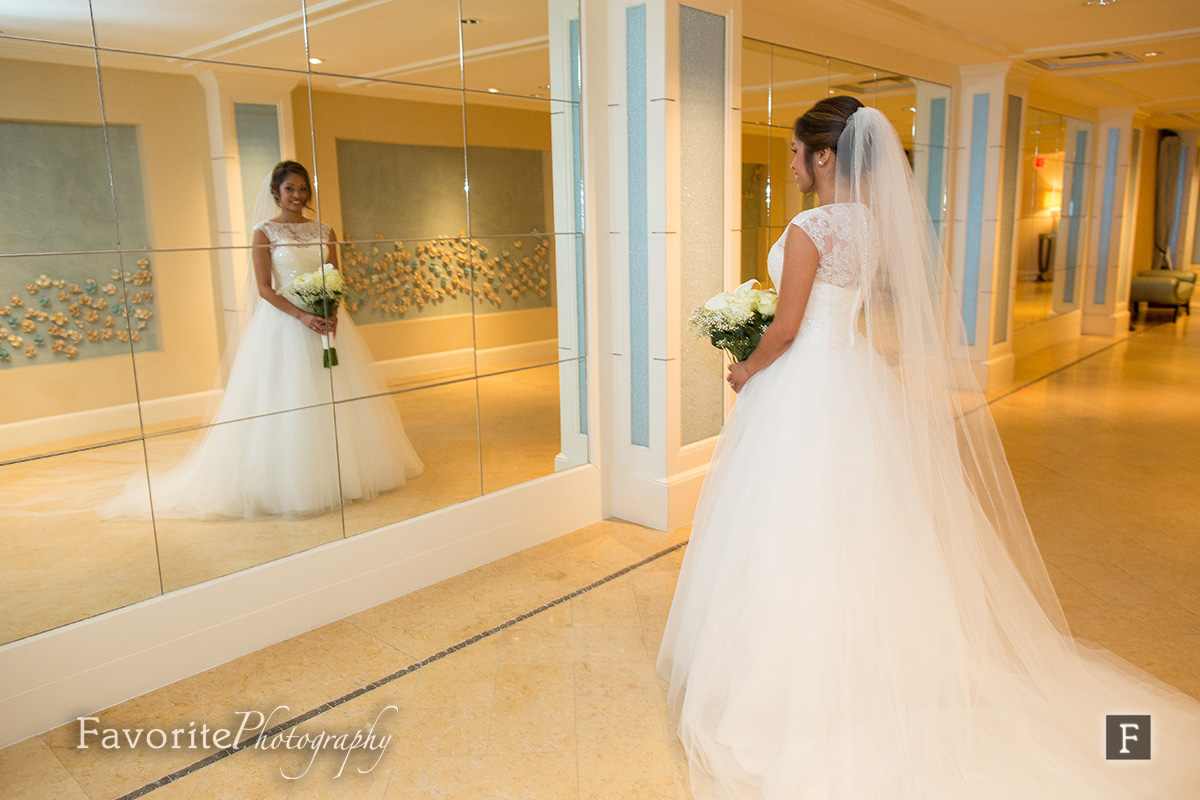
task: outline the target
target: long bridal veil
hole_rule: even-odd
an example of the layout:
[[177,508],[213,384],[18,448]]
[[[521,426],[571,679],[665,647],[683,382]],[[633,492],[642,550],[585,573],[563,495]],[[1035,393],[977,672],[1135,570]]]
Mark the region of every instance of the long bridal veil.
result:
[[[971,342],[937,237],[894,128],[876,109],[860,108],[850,118],[837,145],[835,203],[802,214],[788,230],[808,233],[832,267],[856,281],[814,283],[800,332],[786,352],[747,383],[721,432],[697,507],[656,666],[666,680],[697,798],[873,800],[1063,800],[1188,798],[1200,784],[1200,704],[1111,653],[1073,638],[1026,518],[986,400],[971,369]],[[1151,715],[1153,761],[1107,761],[1105,755],[1106,715]]]
[[[966,330],[959,300],[928,213],[894,128],[879,110],[863,107],[852,115],[838,143],[835,203],[857,204],[867,212],[855,216],[864,276],[859,330],[895,376],[881,385],[882,395],[869,404],[880,424],[899,425],[904,435],[892,447],[893,469],[911,475],[947,570],[962,636],[960,652],[944,653],[943,669],[971,674],[971,680],[956,684],[963,696],[938,698],[938,702],[1003,719],[1011,733],[1025,728],[1031,741],[1045,736],[1045,719],[1030,712],[1035,707],[1094,739],[1103,754],[1104,714],[1158,713],[1153,731],[1156,754],[1150,796],[1183,796],[1169,792],[1188,786],[1199,792],[1200,704],[1109,652],[1073,638],[1026,517],[991,414],[971,364],[971,345],[989,335]],[[966,732],[983,730],[977,718],[961,717]],[[842,502],[859,502],[849,490]]]

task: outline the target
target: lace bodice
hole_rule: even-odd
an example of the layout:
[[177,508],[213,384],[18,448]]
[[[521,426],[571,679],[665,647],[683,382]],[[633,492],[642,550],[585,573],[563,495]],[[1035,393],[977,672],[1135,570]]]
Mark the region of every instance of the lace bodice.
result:
[[865,229],[863,216],[866,212],[862,206],[854,204],[834,204],[806,210],[797,215],[772,247],[768,255],[768,272],[777,289],[781,286],[784,254],[788,233],[793,225],[802,229],[812,240],[819,253],[818,267],[797,338],[813,338],[836,344],[849,343],[853,339],[861,297],[860,288],[863,266],[858,238]]
[[329,248],[328,242],[332,234],[331,226],[312,220],[299,223],[284,223],[265,221],[256,226],[254,230],[261,230],[269,239],[274,287],[278,290],[288,285],[296,276],[317,270],[328,260]]

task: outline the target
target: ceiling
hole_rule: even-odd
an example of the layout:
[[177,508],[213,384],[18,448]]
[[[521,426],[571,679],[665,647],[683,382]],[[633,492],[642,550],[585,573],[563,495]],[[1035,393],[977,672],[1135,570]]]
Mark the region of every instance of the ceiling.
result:
[[[806,23],[834,31],[846,31],[889,50],[949,63],[954,66],[1003,62],[1026,65],[1032,76],[1031,94],[1091,107],[1138,107],[1156,127],[1200,128],[1200,3],[1195,0],[1118,0],[1114,5],[1088,6],[1081,0],[1008,0],[985,3],[974,0],[827,0],[819,4],[806,0],[743,0],[744,14],[793,19],[801,31]],[[1052,71],[1028,64],[1036,58],[1122,50],[1135,58],[1133,64]]]
[[[103,47],[156,55],[133,60],[143,69],[188,70],[207,60],[303,72],[310,55],[325,60],[313,70],[357,79],[330,82],[345,91],[367,91],[393,81],[458,87],[529,97],[550,92],[548,0],[320,0],[303,7],[300,0],[90,0],[24,0],[6,0],[0,7],[0,33],[78,44],[91,44],[94,17],[96,43]],[[1158,127],[1200,127],[1200,2],[1196,0],[1122,0],[1107,6],[1087,6],[1080,0],[1007,0],[1001,3],[948,0],[742,0],[748,30],[754,17],[791,18],[800,27],[811,21],[894,50],[956,66],[1007,61],[1021,66],[1040,58],[1115,50],[1128,53],[1136,59],[1130,64],[1052,71],[1028,65],[1033,95],[1091,107],[1136,106]],[[460,18],[479,20],[477,24],[461,24]]]
[[[67,0],[6,0],[0,6],[0,33],[90,46],[94,19],[96,45],[115,52],[101,54],[101,65],[176,72],[235,67],[244,73],[263,68],[292,71],[302,81],[311,57],[322,59],[312,72],[344,77],[320,79],[323,84],[345,91],[399,91],[398,83],[467,88],[493,94],[550,97],[549,18],[546,0],[332,0],[302,4],[301,0],[210,0],[188,3],[177,0],[90,0]],[[21,44],[10,40],[0,43],[0,52],[13,53]],[[71,61],[70,54],[62,53],[46,60]],[[477,20],[475,24],[462,24],[461,18]]]

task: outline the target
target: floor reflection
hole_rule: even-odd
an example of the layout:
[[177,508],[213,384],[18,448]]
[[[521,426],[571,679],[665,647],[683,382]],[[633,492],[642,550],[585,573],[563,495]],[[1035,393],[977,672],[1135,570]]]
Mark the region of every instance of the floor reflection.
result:
[[1053,316],[1053,295],[1054,283],[1050,281],[1038,281],[1034,279],[1019,278],[1016,289],[1013,317],[1013,329],[1017,330],[1046,320]]
[[[409,389],[392,395],[411,441],[427,470],[404,487],[323,514],[296,519],[165,520],[104,519],[93,509],[132,475],[143,474],[146,455],[140,440],[87,450],[95,437],[64,440],[40,446],[62,454],[0,466],[0,521],[7,535],[0,551],[0,642],[13,640],[302,551],[350,535],[359,534],[554,472],[560,448],[558,366],[553,365],[486,376],[473,380]],[[198,430],[147,439],[154,469],[166,469],[184,456]],[[7,450],[5,461],[34,455]]]

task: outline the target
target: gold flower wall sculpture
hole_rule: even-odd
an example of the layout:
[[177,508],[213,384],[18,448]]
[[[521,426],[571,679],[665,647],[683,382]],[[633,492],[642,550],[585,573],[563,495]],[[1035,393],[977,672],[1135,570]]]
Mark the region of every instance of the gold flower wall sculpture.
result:
[[457,237],[442,237],[419,244],[410,250],[401,242],[373,245],[352,242],[341,245],[343,278],[348,290],[344,303],[348,311],[354,312],[365,306],[377,314],[398,318],[410,311],[458,297],[471,295],[500,309],[505,299],[515,300],[524,296],[548,297],[550,285],[550,239],[541,237],[526,255],[524,241],[515,241],[511,250],[490,251],[461,232]]
[[[13,363],[16,355],[23,354],[25,361],[35,359],[44,349],[72,360],[79,355],[79,345],[117,339],[122,342],[138,342],[153,315],[153,292],[146,288],[133,292],[119,291],[117,283],[137,287],[147,287],[153,280],[149,259],[138,259],[136,271],[123,272],[114,268],[109,275],[111,282],[101,285],[94,279],[86,279],[82,285],[43,274],[24,286],[28,300],[18,292],[11,293],[7,304],[0,307],[0,363]],[[118,317],[127,321],[118,324]]]

